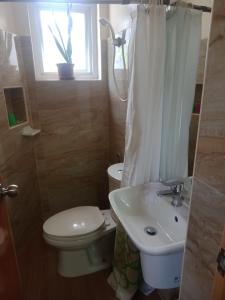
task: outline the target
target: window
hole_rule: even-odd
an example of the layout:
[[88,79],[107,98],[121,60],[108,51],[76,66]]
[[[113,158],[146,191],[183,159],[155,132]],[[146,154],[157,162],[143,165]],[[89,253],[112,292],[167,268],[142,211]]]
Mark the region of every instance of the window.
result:
[[[31,4],[29,8],[29,15],[33,50],[35,69],[36,79],[40,80],[51,79],[58,79],[56,64],[64,62],[63,58],[57,48],[54,40],[49,29],[49,26],[55,28],[54,24],[56,22],[62,34],[64,42],[67,42],[67,4],[47,3],[40,3],[36,4]],[[73,51],[72,58],[76,79],[98,79],[98,41],[97,18],[97,5],[85,5],[73,4],[71,14],[73,22],[72,37],[72,47]]]

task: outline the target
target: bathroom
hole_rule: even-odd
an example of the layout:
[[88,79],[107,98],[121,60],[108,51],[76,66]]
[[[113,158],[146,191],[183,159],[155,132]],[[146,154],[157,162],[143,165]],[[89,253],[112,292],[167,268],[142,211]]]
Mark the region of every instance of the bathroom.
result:
[[[8,197],[0,195],[0,299],[6,300],[91,299],[113,300],[122,299],[170,300],[174,299],[189,300],[225,300],[224,278],[219,272],[218,253],[222,258],[224,246],[222,242],[225,225],[225,192],[224,188],[225,152],[224,130],[225,126],[225,92],[224,88],[225,72],[224,52],[225,48],[225,0],[193,0],[192,5],[176,4],[201,13],[200,45],[195,87],[194,106],[192,111],[189,132],[188,176],[193,176],[194,185],[189,199],[182,207],[186,206],[188,211],[187,237],[183,240],[182,273],[181,282],[170,288],[157,288],[141,285],[127,297],[119,297],[108,282],[115,260],[112,256],[100,266],[93,250],[90,255],[99,269],[85,275],[84,264],[80,255],[80,274],[73,275],[78,270],[79,258],[68,259],[67,265],[62,272],[72,272],[72,276],[62,276],[59,271],[59,249],[50,243],[43,232],[43,224],[58,213],[71,209],[88,206],[106,210],[103,216],[98,209],[90,210],[90,216],[95,222],[96,230],[104,221],[108,232],[105,236],[103,248],[113,256],[116,226],[113,218],[116,213],[110,206],[108,191],[119,189],[122,176],[121,165],[117,165],[115,177],[108,168],[124,161],[127,108],[130,95],[128,91],[129,40],[132,35],[131,24],[137,12],[137,5],[144,6],[143,1],[134,1],[123,3],[119,1],[72,1],[78,17],[73,23],[75,70],[73,79],[59,79],[55,65],[62,60],[46,20],[52,18],[52,12],[64,7],[64,15],[70,4],[58,4],[65,1],[45,1],[41,3],[31,0],[26,2],[16,1],[0,1],[0,91],[0,167],[1,189],[9,187]],[[122,41],[122,45],[113,47],[113,32],[105,21],[109,21],[115,33]],[[162,1],[147,1],[146,6],[156,5],[163,6]],[[88,220],[88,213],[76,210],[78,219],[84,215]],[[48,13],[47,17],[37,18],[40,9]],[[175,2],[163,3],[166,11]],[[83,72],[77,71],[76,60]],[[62,229],[53,225],[57,233]],[[54,22],[50,25],[57,32]]]

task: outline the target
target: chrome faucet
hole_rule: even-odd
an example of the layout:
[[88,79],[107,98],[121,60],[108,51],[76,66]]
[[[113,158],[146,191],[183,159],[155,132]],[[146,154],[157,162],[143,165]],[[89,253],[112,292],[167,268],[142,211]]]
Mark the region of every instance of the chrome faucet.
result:
[[171,189],[159,191],[157,193],[158,196],[171,196],[172,198],[171,204],[176,207],[182,206],[184,198],[182,195],[183,188],[184,186],[184,182],[179,180],[169,180],[171,181],[162,182],[162,184],[169,187]]

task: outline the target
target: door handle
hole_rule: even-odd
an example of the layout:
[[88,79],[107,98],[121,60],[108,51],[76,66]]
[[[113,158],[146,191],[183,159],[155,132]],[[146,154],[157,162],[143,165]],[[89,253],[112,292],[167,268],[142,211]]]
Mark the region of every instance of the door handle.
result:
[[225,274],[225,251],[222,247],[218,255],[217,260],[217,265],[218,263],[217,268],[218,271],[224,278]]
[[9,198],[13,198],[17,196],[18,194],[18,186],[14,184],[10,185],[6,187],[4,187],[1,183],[0,186],[0,199],[2,199],[6,196],[11,197]]

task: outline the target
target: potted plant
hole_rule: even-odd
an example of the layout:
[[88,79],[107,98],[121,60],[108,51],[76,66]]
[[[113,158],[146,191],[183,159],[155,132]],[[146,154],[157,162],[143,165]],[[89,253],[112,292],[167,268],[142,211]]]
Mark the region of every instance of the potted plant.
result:
[[71,34],[73,26],[73,23],[71,13],[72,5],[70,2],[67,7],[67,13],[68,23],[67,32],[68,36],[66,45],[65,45],[62,34],[56,21],[55,22],[55,30],[57,34],[57,35],[54,33],[53,28],[49,25],[49,29],[52,35],[58,50],[64,59],[66,63],[59,63],[57,64],[59,79],[62,80],[69,80],[74,79],[74,65],[72,62],[72,51]]

